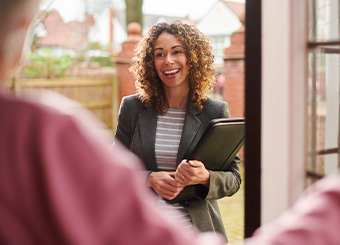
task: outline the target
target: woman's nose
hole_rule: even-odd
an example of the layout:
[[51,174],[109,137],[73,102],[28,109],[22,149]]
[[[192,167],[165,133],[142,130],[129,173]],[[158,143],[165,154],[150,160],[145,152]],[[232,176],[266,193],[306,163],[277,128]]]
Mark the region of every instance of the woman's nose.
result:
[[167,55],[166,58],[166,64],[169,65],[173,64],[174,63],[173,58],[171,55]]

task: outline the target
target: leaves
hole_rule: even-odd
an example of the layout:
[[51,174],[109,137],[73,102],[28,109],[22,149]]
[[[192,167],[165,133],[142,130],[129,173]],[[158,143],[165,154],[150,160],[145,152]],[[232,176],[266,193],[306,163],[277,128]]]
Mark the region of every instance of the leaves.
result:
[[72,60],[70,56],[65,54],[63,55],[58,55],[54,54],[52,48],[40,48],[37,52],[29,54],[28,57],[29,62],[26,64],[24,64],[24,72],[26,77],[32,78],[41,77],[54,78],[58,78],[63,77],[67,75],[67,70],[72,64]]

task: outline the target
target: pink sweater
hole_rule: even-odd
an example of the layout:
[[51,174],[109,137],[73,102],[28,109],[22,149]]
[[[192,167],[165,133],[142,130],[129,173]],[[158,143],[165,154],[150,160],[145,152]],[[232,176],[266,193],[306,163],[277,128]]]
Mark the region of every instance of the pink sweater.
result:
[[[187,234],[176,227],[171,220],[158,210],[156,203],[135,174],[136,169],[140,168],[138,160],[124,149],[110,149],[98,138],[93,136],[90,130],[76,121],[73,117],[59,112],[50,108],[25,101],[8,99],[0,96],[0,244],[49,244],[78,244],[82,245],[119,244],[129,245],[172,244],[203,244],[207,236]],[[213,244],[221,244],[221,240],[210,240],[216,238],[208,235],[208,239]],[[123,164],[128,162],[136,162],[135,169]]]
[[292,208],[287,211],[278,219],[274,222],[263,227],[257,231],[255,233],[253,237],[245,241],[246,245],[318,245],[340,245],[340,176],[334,176],[326,177],[311,188],[309,195],[306,193]]

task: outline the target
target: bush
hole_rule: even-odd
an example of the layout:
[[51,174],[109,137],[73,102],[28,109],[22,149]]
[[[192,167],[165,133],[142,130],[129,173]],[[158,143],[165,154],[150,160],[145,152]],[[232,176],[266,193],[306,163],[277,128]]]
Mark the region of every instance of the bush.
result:
[[32,78],[38,77],[57,78],[63,77],[67,75],[67,70],[72,64],[72,60],[70,55],[64,55],[58,56],[54,55],[52,48],[41,48],[36,52],[28,55],[28,63],[24,65],[24,73],[25,77]]
[[94,62],[98,63],[100,66],[101,67],[113,67],[115,66],[114,62],[111,61],[112,57],[110,56],[108,57],[91,57],[91,61]]

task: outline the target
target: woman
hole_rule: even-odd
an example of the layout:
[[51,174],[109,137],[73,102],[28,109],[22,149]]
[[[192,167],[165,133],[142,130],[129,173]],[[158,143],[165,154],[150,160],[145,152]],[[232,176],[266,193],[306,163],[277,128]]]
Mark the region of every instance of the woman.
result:
[[226,235],[216,199],[235,194],[239,189],[241,182],[239,170],[239,159],[235,158],[229,169],[225,171],[209,171],[202,162],[194,160],[186,161],[210,121],[215,118],[229,117],[228,106],[226,102],[214,100],[206,97],[206,93],[212,89],[215,81],[215,71],[213,67],[213,58],[212,49],[207,38],[194,26],[177,21],[170,24],[163,23],[155,24],[142,39],[136,48],[131,69],[136,78],[137,95],[131,95],[123,98],[119,112],[118,123],[115,138],[141,158],[147,170],[145,175],[147,183],[159,197],[168,200],[175,198],[186,185],[196,185],[196,190],[197,199],[174,204],[171,207],[181,210],[188,220],[201,231],[215,231]]

